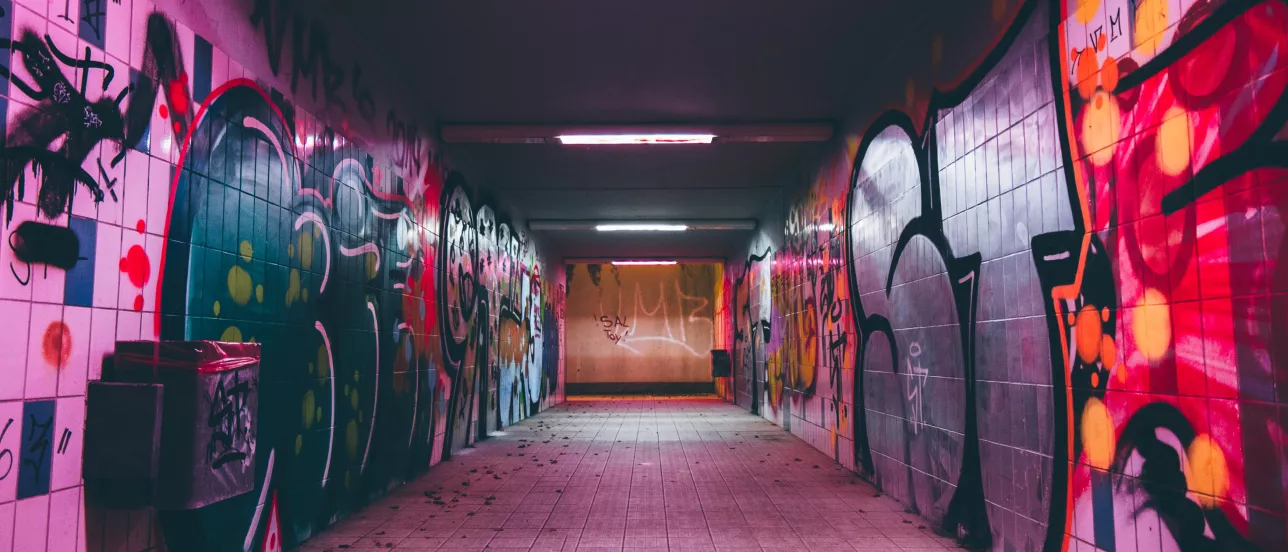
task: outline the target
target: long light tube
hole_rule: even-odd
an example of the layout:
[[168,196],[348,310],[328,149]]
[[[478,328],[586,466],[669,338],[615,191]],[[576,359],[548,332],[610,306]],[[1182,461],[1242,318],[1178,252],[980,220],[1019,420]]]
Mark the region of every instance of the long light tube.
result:
[[612,264],[616,266],[665,266],[676,265],[678,261],[640,260],[638,261],[613,261]]
[[618,145],[641,144],[710,144],[716,136],[712,134],[574,134],[572,135],[559,135],[555,137],[564,145]]
[[596,230],[602,232],[629,231],[666,231],[670,232],[687,230],[688,226],[684,224],[631,224],[599,224],[595,226]]

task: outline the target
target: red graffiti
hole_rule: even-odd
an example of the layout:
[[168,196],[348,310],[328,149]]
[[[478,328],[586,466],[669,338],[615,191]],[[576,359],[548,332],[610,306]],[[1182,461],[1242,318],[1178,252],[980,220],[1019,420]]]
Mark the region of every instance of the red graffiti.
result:
[[424,187],[423,199],[424,205],[423,213],[427,218],[421,222],[428,224],[436,224],[439,214],[439,204],[441,197],[444,183],[441,169],[432,159],[423,177]]
[[158,109],[159,114],[163,119],[168,117],[168,109],[165,104],[161,104]]
[[188,113],[189,106],[189,99],[187,89],[187,82],[188,76],[185,71],[175,79],[168,83],[168,102],[176,117],[180,117]]
[[136,224],[135,228],[138,233],[143,234],[146,229],[146,224],[143,219],[139,219]]
[[63,368],[67,363],[72,351],[71,337],[71,330],[66,324],[60,321],[54,321],[49,324],[43,333],[41,353],[46,363],[57,369]]
[[120,270],[127,274],[132,284],[137,287],[142,288],[148,281],[150,277],[150,262],[146,253],[140,245],[134,245],[128,251],[125,257],[120,260]]

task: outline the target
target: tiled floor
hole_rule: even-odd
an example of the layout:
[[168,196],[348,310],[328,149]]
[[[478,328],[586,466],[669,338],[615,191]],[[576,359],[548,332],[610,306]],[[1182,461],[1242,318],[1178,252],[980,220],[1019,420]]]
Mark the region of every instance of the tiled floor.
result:
[[953,541],[932,534],[923,520],[781,428],[715,398],[577,398],[519,424],[452,459],[305,543],[301,550],[381,549],[426,550],[939,550],[956,546]]

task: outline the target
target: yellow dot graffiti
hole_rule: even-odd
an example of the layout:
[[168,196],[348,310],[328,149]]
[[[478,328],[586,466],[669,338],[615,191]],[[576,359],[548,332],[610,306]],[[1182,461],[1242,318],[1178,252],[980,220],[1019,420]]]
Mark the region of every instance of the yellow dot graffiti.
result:
[[345,437],[346,452],[351,460],[356,459],[358,455],[359,441],[359,434],[358,425],[356,420],[350,420],[346,427],[346,439]]
[[243,240],[239,245],[239,253],[242,260],[249,263],[253,257],[253,247],[249,240]]
[[246,305],[251,298],[253,285],[252,280],[248,272],[240,266],[233,266],[229,271],[227,278],[227,284],[229,293],[234,302],[238,305]]
[[298,249],[300,257],[301,265],[306,271],[312,268],[313,254],[313,233],[305,231],[300,234],[298,240]]
[[1166,112],[1164,121],[1158,130],[1156,137],[1156,155],[1159,168],[1166,174],[1176,176],[1190,166],[1190,137],[1189,118],[1186,111],[1182,108],[1173,106]]
[[1153,56],[1157,51],[1163,39],[1169,23],[1169,0],[1140,0],[1137,4],[1135,21],[1132,31],[1134,39],[1136,52],[1143,56]]
[[317,376],[320,378],[324,378],[329,377],[330,371],[329,361],[326,349],[324,345],[319,345],[316,356]]
[[1119,140],[1121,129],[1121,112],[1115,97],[1103,90],[1098,90],[1092,97],[1083,114],[1081,141],[1083,150],[1096,166],[1105,166],[1112,160],[1115,146]]
[[1218,443],[1207,434],[1202,434],[1195,438],[1188,448],[1187,454],[1186,475],[1187,484],[1197,501],[1206,508],[1216,508],[1220,500],[1224,498],[1229,488],[1230,476],[1226,458]]
[[1076,8],[1075,15],[1078,21],[1083,24],[1089,23],[1099,10],[1100,6],[1100,0],[1076,0]]
[[1108,469],[1113,459],[1116,440],[1114,432],[1114,424],[1110,413],[1103,403],[1095,398],[1090,398],[1084,407],[1080,423],[1083,448],[1087,464],[1094,468],[1102,470]]
[[373,253],[367,253],[365,256],[365,262],[366,276],[367,280],[374,280],[378,274],[379,266],[377,256]]
[[222,334],[219,341],[226,342],[241,342],[243,338],[241,331],[235,326],[228,326]]
[[301,279],[299,269],[291,269],[288,278],[288,286],[285,298],[286,306],[290,306],[301,297]]
[[316,419],[314,416],[315,410],[317,407],[314,394],[312,390],[307,390],[304,395],[301,408],[302,412],[302,424],[305,429],[311,428]]
[[1170,310],[1165,296],[1156,289],[1150,288],[1145,291],[1140,302],[1134,312],[1132,327],[1134,340],[1138,350],[1151,362],[1159,360],[1166,354],[1171,342]]

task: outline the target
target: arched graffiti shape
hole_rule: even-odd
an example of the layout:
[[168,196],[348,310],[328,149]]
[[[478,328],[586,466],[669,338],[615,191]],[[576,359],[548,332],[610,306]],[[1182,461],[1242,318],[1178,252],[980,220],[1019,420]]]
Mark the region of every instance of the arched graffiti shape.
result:
[[480,295],[476,218],[464,178],[460,173],[450,172],[444,186],[440,220],[438,272],[440,338],[444,355],[444,373],[449,382],[444,389],[450,389],[450,400],[447,411],[446,435],[442,453],[444,459],[471,440],[470,426],[476,413],[476,374],[480,357],[486,362],[488,350],[480,345],[483,320],[479,318],[480,300],[486,309],[486,295]]
[[[1049,136],[1054,134],[1055,108],[1043,95],[1043,79],[1032,81],[1032,74],[1048,75],[1043,41],[1046,6],[1036,1],[1024,3],[1007,32],[974,71],[952,90],[933,92],[921,127],[901,111],[884,114],[866,133],[855,156],[847,228],[854,314],[861,342],[855,392],[865,433],[856,428],[856,456],[861,464],[867,454],[883,487],[973,546],[1035,547],[1041,538],[1002,523],[1018,511],[1028,519],[1044,520],[1053,498],[1045,477],[1054,468],[1041,451],[1050,450],[1052,435],[1041,427],[1040,415],[1059,393],[1029,395],[1031,388],[998,385],[1034,377],[1019,368],[1033,349],[1021,336],[1037,317],[1026,306],[1037,299],[1009,289],[1034,272],[1034,265],[1018,262],[1026,226],[1041,226],[1042,213],[1011,207],[1034,193],[1059,165]],[[1025,401],[1018,420],[998,418],[996,408],[1014,388]],[[1012,468],[1012,454],[1022,450],[1023,465]],[[1021,491],[1007,488],[1016,478],[1024,482]]]
[[[373,195],[366,183],[371,158],[352,159],[352,150],[299,149],[287,108],[251,81],[239,78],[213,91],[198,111],[180,151],[180,169],[174,173],[158,317],[162,338],[262,342],[258,455],[256,465],[257,491],[186,514],[167,514],[162,522],[172,549],[229,549],[265,532],[263,507],[255,498],[272,492],[289,498],[288,506],[273,514],[281,517],[288,541],[294,542],[407,476],[413,458],[428,459],[434,420],[432,386],[421,381],[434,375],[432,354],[416,350],[409,323],[416,316],[416,330],[427,331],[419,302],[394,292],[426,278],[419,264],[402,258],[420,247],[397,239],[412,213],[401,211],[404,203]],[[244,536],[226,530],[245,527]]]
[[[990,530],[985,514],[977,428],[973,343],[979,255],[956,258],[944,234],[930,188],[938,182],[923,182],[925,157],[914,145],[915,132],[908,117],[893,113],[883,117],[861,146],[855,164],[855,180],[850,209],[853,265],[889,267],[884,275],[874,271],[854,274],[857,317],[862,343],[856,396],[863,396],[865,435],[856,435],[856,442],[858,459],[876,453],[871,467],[881,486],[944,525],[946,529],[976,544],[987,544]],[[944,411],[934,403],[961,405],[961,411]]]

